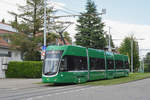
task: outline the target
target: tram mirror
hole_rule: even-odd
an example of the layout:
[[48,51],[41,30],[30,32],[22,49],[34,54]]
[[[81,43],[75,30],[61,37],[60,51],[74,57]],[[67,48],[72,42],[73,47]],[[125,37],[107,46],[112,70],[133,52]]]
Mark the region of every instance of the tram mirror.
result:
[[64,71],[64,67],[60,67],[60,70],[63,71]]
[[60,67],[60,71],[67,71],[67,68],[62,66]]
[[62,59],[60,60],[64,62],[64,59]]
[[61,59],[61,64],[64,65],[64,59]]

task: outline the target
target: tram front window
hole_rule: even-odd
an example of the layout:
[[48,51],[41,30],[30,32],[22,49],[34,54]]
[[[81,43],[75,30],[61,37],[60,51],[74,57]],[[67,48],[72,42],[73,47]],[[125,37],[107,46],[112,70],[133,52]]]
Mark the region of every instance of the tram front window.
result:
[[52,51],[47,51],[46,54],[46,59],[45,57],[44,65],[43,74],[48,75],[52,75],[57,73],[59,65],[59,63],[62,53],[62,51],[54,51],[50,50]]

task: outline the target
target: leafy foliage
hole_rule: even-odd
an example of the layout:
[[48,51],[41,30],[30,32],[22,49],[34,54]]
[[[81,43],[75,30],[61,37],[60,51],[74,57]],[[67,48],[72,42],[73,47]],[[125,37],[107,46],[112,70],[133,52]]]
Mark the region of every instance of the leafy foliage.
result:
[[64,38],[70,43],[72,43],[72,41],[71,37],[70,37],[68,32],[64,32],[63,35]]
[[42,72],[42,62],[38,61],[27,61],[23,62],[9,62],[7,71],[6,72],[6,77],[9,78],[41,78]]
[[[12,26],[18,30],[19,31],[15,34],[10,35],[7,37],[9,37],[11,41],[11,45],[13,49],[16,49],[21,51],[23,55],[23,60],[31,60],[33,61],[40,60],[40,47],[42,46],[43,42],[43,25],[44,19],[43,21],[44,13],[44,0],[26,0],[26,5],[24,6],[18,6],[18,8],[21,13],[9,12],[11,14],[15,16],[15,19],[12,23],[11,21]],[[47,37],[47,45],[57,44],[56,43],[56,39],[60,36],[54,33],[50,33],[48,30]],[[47,24],[50,24],[49,19],[50,21],[50,14],[56,12],[52,9],[54,8],[47,8]],[[66,38],[66,39],[70,41],[71,40],[68,33],[64,33],[64,35]]]
[[105,32],[103,29],[104,27],[104,23],[102,23],[101,19],[102,18],[98,16],[98,14],[95,3],[90,0],[88,0],[87,3],[86,8],[86,12],[82,13],[81,14],[81,15],[77,21],[78,22],[77,29],[78,32],[75,37],[76,39],[76,44],[79,45],[87,47],[99,49],[103,49],[106,45],[106,41],[104,36]]
[[[11,41],[12,48],[15,49],[20,50],[22,52],[24,60],[40,60],[40,47],[42,44],[42,37],[38,36],[37,35],[43,31],[43,27],[44,11],[44,0],[26,0],[26,5],[24,6],[20,6],[19,4],[18,8],[19,12],[21,12],[22,13],[9,12],[10,14],[15,16],[15,19],[12,23],[11,21],[12,26],[18,30],[18,33],[9,36],[9,37]],[[49,15],[53,12],[52,8],[47,8],[47,14]],[[18,20],[19,18],[19,22]]]
[[134,37],[132,36],[130,37],[126,37],[121,44],[120,49],[119,47],[119,52],[122,54],[128,55],[130,60],[130,64],[131,62],[131,42],[133,39],[133,65],[134,71],[137,71],[139,66],[139,50],[138,43]]
[[5,19],[1,19],[3,20],[0,22],[5,23]]
[[149,51],[146,55],[146,57],[144,59],[144,63],[145,67],[144,65],[144,71],[149,72],[150,72],[150,53]]
[[[18,14],[14,12],[8,12],[11,14],[15,16],[15,21],[12,22],[12,24],[14,27],[14,28],[18,29],[19,32],[22,32],[29,35],[34,35],[42,31],[43,26],[44,12],[44,0],[26,0],[26,5],[24,6],[20,6],[19,4],[18,8],[21,13],[19,14]],[[52,12],[54,12],[52,8],[47,8],[47,20],[49,20],[49,17]],[[18,21],[18,17],[20,21],[19,23]]]
[[[16,51],[16,49],[22,52],[23,56],[23,60],[28,61],[39,61],[40,59],[40,52],[38,51],[42,50],[40,48],[42,44],[43,40],[43,35],[41,35],[34,37],[29,37],[28,35],[21,33],[16,33],[9,35],[5,35],[5,37],[9,37],[11,42],[10,45],[11,43],[11,49],[15,49]],[[47,45],[52,45],[56,44],[56,38],[59,38],[59,35],[52,33],[51,33],[47,35]]]
[[[110,43],[112,48],[116,47],[115,46],[112,39],[112,36],[110,36]],[[107,33],[106,36],[107,45],[109,45],[109,35]]]

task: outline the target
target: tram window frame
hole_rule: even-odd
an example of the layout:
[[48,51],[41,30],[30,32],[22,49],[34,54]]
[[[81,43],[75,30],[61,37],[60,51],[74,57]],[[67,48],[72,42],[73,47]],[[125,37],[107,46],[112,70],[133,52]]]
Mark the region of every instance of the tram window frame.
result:
[[90,70],[105,70],[105,60],[101,58],[96,58],[90,57]]
[[77,56],[68,55],[66,56],[67,58],[67,70],[70,71],[77,71],[84,70],[88,70],[87,59],[87,57]]
[[107,59],[107,69],[114,69],[114,60],[112,59]]

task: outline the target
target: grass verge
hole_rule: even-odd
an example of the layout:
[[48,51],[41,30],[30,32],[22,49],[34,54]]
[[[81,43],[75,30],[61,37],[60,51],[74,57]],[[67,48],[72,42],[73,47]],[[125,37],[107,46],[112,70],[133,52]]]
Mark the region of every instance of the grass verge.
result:
[[130,76],[128,77],[124,77],[112,79],[106,80],[101,80],[90,82],[84,83],[81,85],[102,85],[103,86],[108,85],[112,85],[125,83],[129,82],[143,79],[150,78],[150,73],[132,73],[128,75]]

